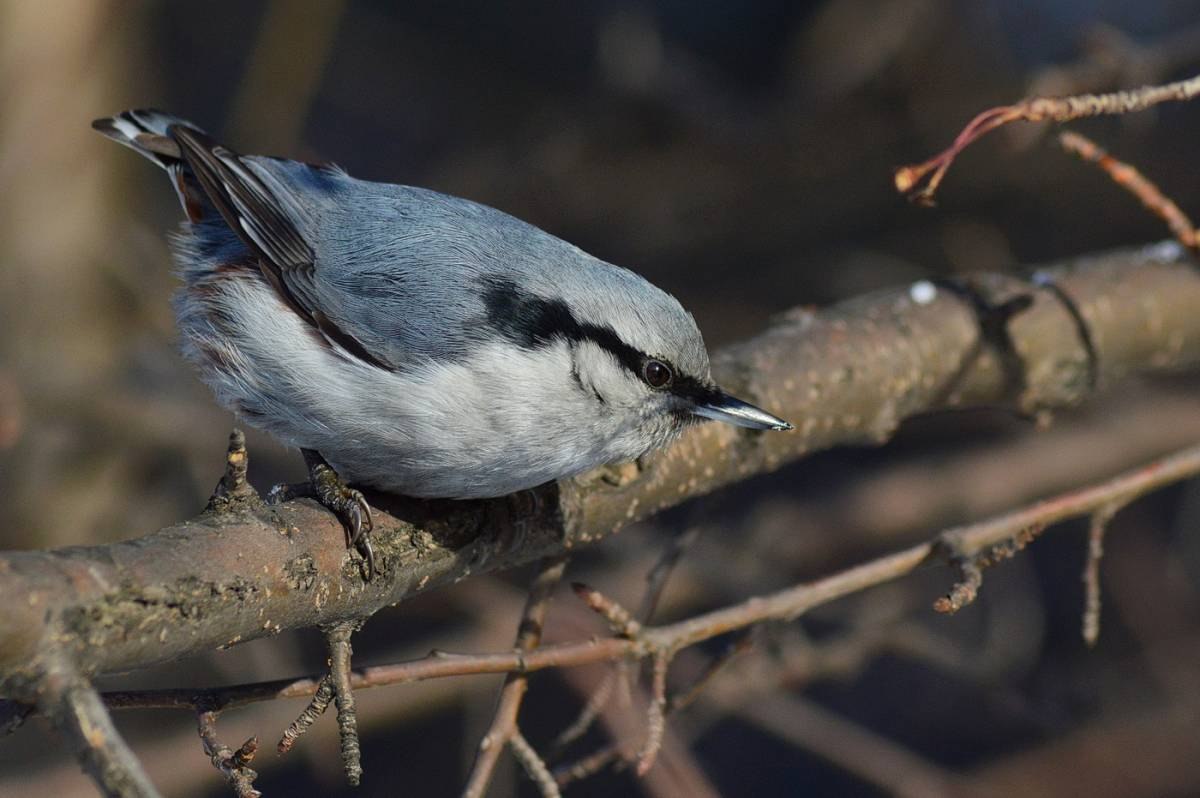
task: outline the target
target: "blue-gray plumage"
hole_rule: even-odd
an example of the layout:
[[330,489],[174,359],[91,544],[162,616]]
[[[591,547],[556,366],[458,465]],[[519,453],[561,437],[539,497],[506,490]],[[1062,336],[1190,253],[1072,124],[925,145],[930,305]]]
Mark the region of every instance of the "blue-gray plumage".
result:
[[171,242],[184,285],[175,302],[184,351],[224,406],[289,444],[319,453],[348,481],[413,496],[462,498],[500,496],[607,463],[633,458],[672,440],[687,424],[703,416],[760,429],[787,429],[787,423],[722,393],[711,380],[707,352],[694,321],[675,299],[628,270],[604,262],[541,230],[489,207],[429,190],[357,180],[337,168],[230,152],[188,123],[156,111],[131,111],[94,123],[97,129],[167,169],[189,220]]

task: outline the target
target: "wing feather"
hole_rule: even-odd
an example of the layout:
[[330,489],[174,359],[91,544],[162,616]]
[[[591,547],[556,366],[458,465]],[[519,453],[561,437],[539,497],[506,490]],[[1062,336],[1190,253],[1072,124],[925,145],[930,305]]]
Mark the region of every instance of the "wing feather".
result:
[[381,368],[392,368],[386,361],[368,351],[356,338],[337,326],[316,298],[320,293],[314,289],[315,252],[285,208],[299,206],[290,196],[286,205],[237,155],[194,128],[176,125],[170,128],[170,135],[178,143],[182,158],[194,174],[201,187],[230,228],[257,257],[263,274],[290,307],[323,335],[328,342],[365,361]]

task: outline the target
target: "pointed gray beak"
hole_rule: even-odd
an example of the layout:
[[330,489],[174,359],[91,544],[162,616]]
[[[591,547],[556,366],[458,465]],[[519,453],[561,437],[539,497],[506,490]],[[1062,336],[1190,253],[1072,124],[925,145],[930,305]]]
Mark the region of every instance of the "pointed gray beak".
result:
[[692,413],[698,416],[750,429],[784,431],[793,429],[793,425],[754,406],[722,392],[718,391],[698,402],[692,409]]

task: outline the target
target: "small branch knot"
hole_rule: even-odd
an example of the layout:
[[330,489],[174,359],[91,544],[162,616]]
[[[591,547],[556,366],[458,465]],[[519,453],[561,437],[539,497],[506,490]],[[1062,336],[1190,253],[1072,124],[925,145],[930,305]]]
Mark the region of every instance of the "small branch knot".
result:
[[960,574],[960,578],[953,586],[949,593],[935,601],[933,607],[938,613],[952,614],[974,601],[982,584],[982,570],[976,558],[970,557],[958,557],[955,562]]
[[248,766],[258,750],[258,737],[252,737],[246,740],[236,752],[219,741],[215,728],[219,710],[199,708],[196,714],[198,731],[205,752],[209,757],[213,765],[225,778],[233,788],[238,798],[261,798],[261,793],[252,785],[258,774]]
[[244,433],[236,427],[231,433],[227,450],[225,472],[216,486],[207,506],[207,510],[217,512],[226,512],[239,505],[261,503],[258,493],[247,481],[248,459]]

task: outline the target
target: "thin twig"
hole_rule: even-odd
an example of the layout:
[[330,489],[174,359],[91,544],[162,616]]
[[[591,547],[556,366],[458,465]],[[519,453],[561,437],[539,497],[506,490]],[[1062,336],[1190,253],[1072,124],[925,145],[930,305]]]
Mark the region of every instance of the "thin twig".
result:
[[[491,725],[480,741],[476,758],[463,793],[464,798],[481,798],[486,791],[501,753],[517,732],[517,717],[527,686],[527,678],[522,668],[515,668],[506,678]],[[536,649],[540,642],[544,621],[550,598],[565,570],[568,558],[560,556],[543,561],[531,586],[518,629],[514,653],[519,659]]]
[[334,692],[332,680],[328,674],[320,680],[317,688],[305,710],[294,720],[284,732],[277,746],[278,753],[283,754],[289,752],[298,738],[306,732],[320,715],[324,713],[334,696]]
[[509,744],[515,757],[522,765],[530,778],[538,788],[543,798],[559,798],[560,792],[554,778],[546,764],[538,755],[535,750],[518,730],[514,729],[509,738]]
[[215,725],[219,712],[215,710],[202,710],[197,712],[197,728],[205,751],[214,766],[232,786],[238,798],[261,798],[261,793],[252,785],[257,773],[248,766],[257,752],[258,744],[258,737],[251,737],[236,751],[221,743],[216,734]]
[[52,657],[50,668],[42,679],[39,694],[39,708],[66,738],[83,768],[92,778],[102,793],[109,798],[157,798],[159,794],[134,754],[119,734],[104,703],[94,687],[63,659]]
[[895,186],[900,193],[921,204],[932,204],[933,198],[948,169],[958,155],[968,146],[989,132],[1014,121],[1052,121],[1060,123],[1093,116],[1121,114],[1139,111],[1167,101],[1187,101],[1200,94],[1200,75],[1186,80],[1159,86],[1148,86],[1133,90],[1101,94],[1089,94],[1060,98],[1036,97],[1011,105],[992,108],[977,115],[959,134],[949,148],[923,163],[901,167],[894,174]]
[[[627,661],[622,660],[607,672],[597,687],[591,693],[576,719],[559,734],[551,744],[552,755],[561,752],[570,744],[585,734],[606,707],[618,683],[627,687],[624,694],[628,695],[627,680],[630,671]],[[637,616],[642,624],[649,623],[655,612],[670,575],[683,555],[699,536],[700,527],[692,527],[671,538],[647,576],[647,585]]]
[[639,753],[636,771],[638,776],[644,776],[653,765],[662,745],[665,729],[665,715],[667,703],[666,690],[666,678],[671,656],[665,650],[655,655],[653,667],[652,692],[648,710],[646,741]]
[[636,639],[642,631],[642,625],[628,610],[614,600],[604,595],[598,590],[580,582],[572,583],[573,589],[589,608],[601,616],[610,626],[615,635],[629,639]]
[[653,567],[647,576],[647,585],[637,616],[643,624],[649,623],[652,619],[670,576],[679,561],[699,536],[700,527],[691,527],[670,539]]
[[603,711],[612,696],[618,680],[624,675],[616,668],[608,669],[596,688],[592,691],[576,719],[559,734],[551,744],[550,749],[553,754],[559,753],[576,740],[584,735]]
[[1114,503],[1097,508],[1090,517],[1087,554],[1082,577],[1085,587],[1085,603],[1081,628],[1082,636],[1087,646],[1092,647],[1097,643],[1100,631],[1101,609],[1100,563],[1104,553],[1103,540],[1107,527],[1122,505]]
[[1187,215],[1150,180],[1131,165],[1115,158],[1085,136],[1072,131],[1065,131],[1059,134],[1060,145],[1066,150],[1087,162],[1096,164],[1118,185],[1134,195],[1144,207],[1163,220],[1177,240],[1187,248],[1195,250],[1200,249],[1200,244],[1195,227]]
[[619,743],[612,742],[577,760],[563,765],[557,766],[553,772],[556,782],[560,788],[565,787],[574,782],[588,778],[598,773],[611,765],[620,764],[623,760],[623,752]]
[[711,660],[700,675],[687,688],[669,696],[666,703],[667,714],[685,709],[693,703],[710,683],[735,660],[752,648],[754,641],[753,630],[749,630],[739,636],[717,657]]
[[[1132,37],[1116,27],[1103,23],[1091,23],[1083,30],[1081,38],[1082,52],[1080,58],[1071,63],[1050,65],[1035,72],[1029,83],[1029,96],[1060,96],[1107,91],[1121,85],[1158,84],[1176,72],[1193,64],[1200,49],[1200,26],[1174,28],[1157,37]],[[1032,126],[1021,131],[1020,136],[1015,129],[1013,139],[1023,146],[1031,144],[1040,132]],[[1151,114],[1136,120],[1145,126],[1151,122]],[[1135,122],[1135,118],[1128,118],[1127,123]]]
[[952,538],[942,538],[938,547],[951,552],[951,562],[959,569],[960,577],[949,593],[934,601],[933,610],[945,614],[953,614],[975,600],[982,585],[982,571],[1014,556],[1035,540],[1046,528],[1045,522],[1037,521],[1024,528],[1011,537],[991,545],[982,550],[968,554],[954,553],[957,542]]
[[982,584],[982,569],[976,560],[972,557],[965,556],[957,558],[955,564],[960,573],[960,578],[953,586],[949,593],[935,601],[933,607],[939,613],[953,613],[974,601]]
[[[663,713],[668,716],[691,705],[720,672],[740,655],[751,648],[753,637],[750,633],[743,633],[719,656],[712,660],[696,680],[687,689],[667,696]],[[554,771],[557,784],[562,787],[574,781],[589,777],[612,764],[621,762],[627,757],[620,742],[611,742],[570,763],[557,766]],[[636,754],[630,753],[627,758],[635,760]],[[615,671],[610,671],[609,676],[615,675]]]
[[360,783],[362,774],[361,759],[361,750],[357,729],[357,715],[351,679],[351,661],[352,657],[351,636],[358,628],[357,623],[345,622],[331,627],[326,633],[329,652],[330,679],[335,700],[343,766],[349,785],[356,786]]

